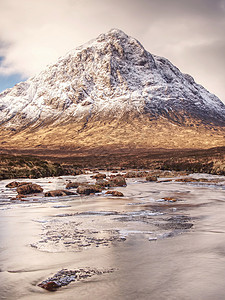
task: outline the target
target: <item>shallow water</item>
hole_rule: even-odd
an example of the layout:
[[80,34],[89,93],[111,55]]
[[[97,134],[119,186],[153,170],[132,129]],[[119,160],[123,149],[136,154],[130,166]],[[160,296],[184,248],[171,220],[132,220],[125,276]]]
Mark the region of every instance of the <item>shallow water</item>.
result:
[[[127,179],[128,187],[115,188],[125,194],[124,199],[102,194],[91,196],[72,196],[52,198],[44,198],[40,196],[29,197],[26,202],[16,201],[12,203],[9,198],[16,195],[15,191],[4,188],[10,180],[0,181],[1,198],[0,216],[0,299],[154,299],[225,299],[225,289],[224,283],[225,271],[225,195],[224,182],[207,184],[167,182],[162,183],[146,182],[142,179]],[[73,270],[87,267],[102,270],[113,269],[113,272],[94,276],[78,282],[74,282],[53,292],[49,292],[36,285],[64,268]],[[75,179],[72,177],[36,179],[31,181],[41,184],[45,191],[58,188],[65,188],[66,180]],[[223,177],[195,174],[196,177],[225,179]],[[163,201],[162,197],[175,197],[176,202]],[[75,177],[86,182],[88,174]]]

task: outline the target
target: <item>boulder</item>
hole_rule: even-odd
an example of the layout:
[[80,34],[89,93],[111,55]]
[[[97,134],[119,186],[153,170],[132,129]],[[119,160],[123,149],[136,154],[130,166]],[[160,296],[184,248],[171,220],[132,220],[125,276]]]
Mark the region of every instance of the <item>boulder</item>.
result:
[[66,185],[66,189],[77,188],[79,187],[77,186],[85,185],[89,184],[86,182],[80,183],[82,182],[70,182]]
[[76,193],[66,190],[51,190],[53,191],[49,191],[45,193],[45,197],[55,197],[62,196],[73,195],[77,195]]
[[148,176],[149,173],[146,171],[129,171],[123,176],[126,178],[133,178],[140,177],[144,177]]
[[30,194],[39,193],[43,192],[43,190],[40,185],[29,183],[24,185],[18,186],[16,190],[18,194],[24,194],[22,195]]
[[100,186],[96,185],[80,185],[82,186],[78,186],[77,191],[77,193],[82,194],[88,195],[92,193],[97,193],[102,191],[102,188]]
[[20,182],[14,181],[6,185],[7,188],[15,188],[23,185],[30,184],[29,182]]
[[131,171],[127,172],[124,176],[126,178],[133,178],[137,177],[137,172],[133,171]]
[[126,186],[127,184],[125,178],[121,176],[115,176],[117,177],[110,178],[109,183],[111,187],[118,186]]
[[127,185],[126,182],[125,178],[121,176],[117,176],[115,177],[111,177],[109,181],[109,186],[111,187],[122,186],[120,187],[125,186]]
[[115,190],[116,191],[107,191],[106,194],[108,194],[119,197],[123,197],[125,195],[123,193]]
[[106,174],[100,173],[97,174],[92,176],[90,176],[94,179],[102,179],[106,178]]
[[154,182],[157,181],[157,176],[147,176],[146,179],[146,181]]
[[109,187],[110,186],[110,182],[107,180],[101,179],[97,179],[96,181],[96,185],[100,186],[104,188],[105,187]]
[[137,177],[145,177],[149,175],[149,172],[145,171],[138,171],[137,173]]

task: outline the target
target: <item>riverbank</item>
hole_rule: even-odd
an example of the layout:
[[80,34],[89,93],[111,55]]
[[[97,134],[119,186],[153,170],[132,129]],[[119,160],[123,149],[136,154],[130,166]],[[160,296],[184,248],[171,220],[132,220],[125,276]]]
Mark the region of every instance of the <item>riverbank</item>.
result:
[[105,170],[144,169],[170,170],[179,171],[185,171],[197,173],[205,173],[217,175],[225,175],[225,147],[220,147],[204,150],[192,150],[188,149],[184,150],[174,150],[156,149],[149,151],[145,149],[128,149],[121,151],[117,151],[106,153],[102,150],[102,152],[98,149],[92,152],[72,152],[38,151],[34,152],[34,156],[28,155],[29,151],[22,152],[12,151],[2,151],[0,155],[0,179],[17,178],[36,178],[52,176],[75,175],[83,173],[85,168],[93,170],[97,168]]
[[0,180],[4,179],[23,178],[36,178],[57,176],[66,175],[76,175],[84,173],[75,166],[70,164],[66,164],[42,159],[38,157],[23,155],[18,155],[0,154]]

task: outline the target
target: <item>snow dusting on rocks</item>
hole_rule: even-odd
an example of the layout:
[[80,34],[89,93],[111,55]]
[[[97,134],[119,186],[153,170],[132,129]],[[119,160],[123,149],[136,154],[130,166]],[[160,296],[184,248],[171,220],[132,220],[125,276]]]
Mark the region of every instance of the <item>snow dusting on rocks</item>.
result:
[[112,29],[107,34],[102,34],[96,39],[91,41],[86,44],[71,51],[61,58],[54,64],[49,66],[38,75],[18,84],[14,87],[6,90],[0,94],[0,123],[3,127],[13,130],[23,129],[29,127],[52,123],[60,124],[76,120],[88,119],[92,117],[112,116],[121,117],[128,112],[133,112],[137,114],[147,114],[154,118],[162,116],[172,121],[176,119],[177,114],[182,114],[184,118],[190,116],[219,125],[225,125],[225,106],[218,98],[196,83],[190,75],[184,74],[170,62],[166,59],[149,53],[144,48],[137,40],[116,29]]

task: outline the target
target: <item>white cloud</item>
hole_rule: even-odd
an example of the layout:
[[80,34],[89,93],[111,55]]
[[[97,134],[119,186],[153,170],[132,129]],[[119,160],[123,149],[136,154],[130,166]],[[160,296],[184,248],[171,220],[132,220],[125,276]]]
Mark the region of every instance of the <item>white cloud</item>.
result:
[[91,11],[87,11],[84,4],[83,8],[80,1],[50,0],[2,0],[0,3],[0,39],[8,45],[4,47],[5,59],[2,70],[5,73],[19,72],[27,76],[33,75],[40,71],[48,64],[55,61],[61,55],[73,48],[83,43],[88,39],[93,39],[91,25]]

